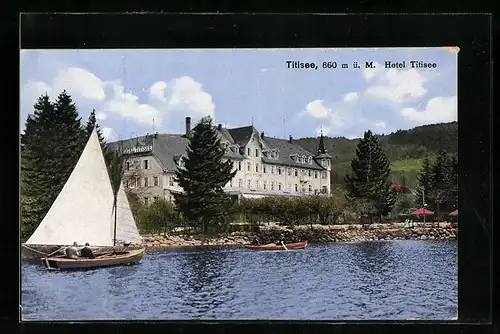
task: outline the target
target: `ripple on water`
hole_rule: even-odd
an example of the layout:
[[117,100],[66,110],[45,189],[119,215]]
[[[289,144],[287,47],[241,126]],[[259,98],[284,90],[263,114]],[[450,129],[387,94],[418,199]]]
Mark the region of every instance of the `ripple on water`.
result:
[[83,271],[46,271],[41,266],[22,263],[22,290],[23,320],[174,319],[294,319],[303,320],[402,319],[412,318],[429,319],[445,319],[456,315],[457,291],[456,241],[407,241],[312,244],[303,251],[261,252],[232,247],[207,247],[147,252],[138,265]]

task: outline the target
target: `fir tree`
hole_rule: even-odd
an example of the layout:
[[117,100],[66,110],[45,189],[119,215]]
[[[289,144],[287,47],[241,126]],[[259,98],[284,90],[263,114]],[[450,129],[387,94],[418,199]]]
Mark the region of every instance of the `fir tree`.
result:
[[347,196],[351,199],[366,199],[372,201],[378,211],[379,217],[388,213],[395,200],[395,195],[390,189],[388,179],[390,172],[390,164],[379,143],[377,138],[373,135],[371,131],[367,131],[359,142],[356,149],[356,155],[351,161],[351,173],[346,174],[345,179],[347,187]]
[[457,192],[458,188],[457,187],[456,177],[454,171],[458,165],[454,156],[447,153],[443,150],[441,150],[438,155],[435,163],[432,169],[433,173],[433,188],[429,193],[429,197],[434,204],[437,212],[438,217],[443,210],[450,210],[454,203],[458,195]]
[[34,114],[29,116],[26,122],[25,132],[21,137],[21,219],[23,236],[29,236],[45,216],[67,180],[81,154],[82,149],[81,138],[81,123],[76,109],[70,97],[66,92],[62,92],[55,103],[50,103],[48,95],[42,95],[34,106]]
[[113,159],[114,159],[113,154],[109,148],[105,140],[100,127],[97,121],[96,116],[95,109],[93,109],[89,116],[86,124],[83,130],[85,135],[83,136],[84,142],[84,146],[89,138],[95,126],[98,136],[99,140],[108,169],[112,163]]
[[199,226],[205,233],[209,223],[215,225],[224,220],[225,204],[228,200],[228,196],[224,193],[223,188],[235,175],[237,171],[232,171],[233,165],[231,161],[223,161],[225,150],[222,146],[215,130],[212,125],[212,121],[210,117],[205,117],[195,126],[191,134],[182,167],[177,168],[176,173],[176,180],[183,189],[185,193],[176,195],[175,196],[176,203],[186,219]]
[[434,175],[433,166],[429,158],[424,158],[418,177],[417,175],[418,184],[416,192],[415,203],[419,207],[423,207],[424,204],[430,203],[429,192],[431,192],[433,188]]

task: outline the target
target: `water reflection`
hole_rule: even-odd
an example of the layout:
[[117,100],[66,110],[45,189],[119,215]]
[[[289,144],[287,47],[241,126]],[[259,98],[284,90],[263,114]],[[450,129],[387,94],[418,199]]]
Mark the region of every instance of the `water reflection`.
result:
[[365,273],[378,274],[385,274],[393,268],[395,262],[393,248],[393,244],[390,242],[361,242],[352,244],[352,255],[354,263]]
[[224,279],[228,270],[225,265],[227,256],[226,252],[213,248],[191,251],[178,254],[179,258],[179,274],[183,298],[182,303],[189,308],[198,310],[194,317],[200,316],[218,307],[226,299],[232,297],[228,294],[227,283]]

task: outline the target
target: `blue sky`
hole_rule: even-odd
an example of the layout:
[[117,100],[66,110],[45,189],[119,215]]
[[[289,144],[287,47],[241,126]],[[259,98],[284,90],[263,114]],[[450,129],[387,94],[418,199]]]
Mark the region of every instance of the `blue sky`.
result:
[[[377,133],[387,133],[420,125],[453,121],[457,121],[457,53],[448,48],[346,49],[221,49],[161,50],[22,50],[20,75],[21,89],[21,130],[38,97],[46,91],[53,100],[64,88],[73,98],[82,117],[85,121],[91,110],[96,109],[100,125],[109,141],[154,132],[166,133],[183,133],[185,116],[191,116],[193,125],[201,116],[212,115],[215,123],[235,127],[253,124],[270,136],[286,138],[290,135],[296,138],[316,136],[321,128],[329,136],[361,137],[368,128]],[[287,69],[286,60],[316,62],[318,69]],[[410,68],[411,59],[436,63],[436,69]],[[385,69],[385,61],[406,62],[406,68]],[[337,69],[322,69],[322,62],[337,61]],[[376,69],[363,68],[366,61],[374,62]],[[362,68],[351,68],[354,61],[358,62]],[[349,63],[349,69],[340,68],[342,63]]]

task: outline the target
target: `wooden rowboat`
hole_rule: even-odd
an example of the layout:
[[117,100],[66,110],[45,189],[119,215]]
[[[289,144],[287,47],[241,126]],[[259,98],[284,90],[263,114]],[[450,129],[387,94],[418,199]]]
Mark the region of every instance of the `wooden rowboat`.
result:
[[[258,250],[285,250],[285,249],[282,245],[278,245],[274,243],[270,243],[272,244],[260,245],[245,245],[245,248],[249,249]],[[308,246],[308,242],[306,241],[302,242],[285,244],[287,250],[296,250],[303,249]]]
[[41,258],[42,265],[50,269],[82,269],[104,267],[127,264],[131,264],[140,261],[144,254],[145,248],[115,253],[97,254],[95,258],[86,258],[80,257],[75,259],[64,257],[55,257]]

